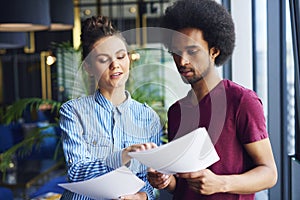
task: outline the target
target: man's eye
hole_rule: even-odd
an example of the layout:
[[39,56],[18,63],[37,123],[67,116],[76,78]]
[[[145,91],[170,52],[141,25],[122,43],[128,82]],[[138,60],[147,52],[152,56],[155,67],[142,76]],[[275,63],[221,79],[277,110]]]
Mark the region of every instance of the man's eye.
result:
[[168,52],[173,56],[177,56],[181,55],[181,52],[177,50],[169,50]]
[[191,49],[187,50],[187,52],[188,55],[193,55],[197,53],[199,50],[197,49]]

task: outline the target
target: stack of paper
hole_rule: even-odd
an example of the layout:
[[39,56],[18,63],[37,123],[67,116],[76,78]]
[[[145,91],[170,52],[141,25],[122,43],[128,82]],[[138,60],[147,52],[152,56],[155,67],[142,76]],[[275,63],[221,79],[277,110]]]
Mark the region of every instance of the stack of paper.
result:
[[84,181],[79,182],[67,183],[60,184],[58,185],[73,192],[87,196],[94,199],[117,199],[121,196],[133,194],[137,193],[145,184],[143,181],[136,176],[126,167],[122,165],[122,167],[96,178]]
[[[167,174],[172,174],[184,172],[192,172],[206,168],[219,160],[219,157],[205,128],[199,128],[183,136],[166,144],[156,148],[138,152],[130,152],[129,155],[149,167],[153,168],[158,171]],[[59,184],[60,186],[73,192],[77,193],[96,199],[106,198],[107,199],[117,199],[121,196],[138,193],[137,192],[146,184],[131,172],[127,167],[123,166],[113,171],[96,178],[85,181],[79,182]]]
[[129,155],[149,167],[153,168],[158,171],[166,174],[170,174],[186,172],[191,172],[207,168],[208,167],[220,159],[217,153],[205,128],[199,128],[179,138],[157,148],[151,149],[145,151],[135,152],[130,152]]

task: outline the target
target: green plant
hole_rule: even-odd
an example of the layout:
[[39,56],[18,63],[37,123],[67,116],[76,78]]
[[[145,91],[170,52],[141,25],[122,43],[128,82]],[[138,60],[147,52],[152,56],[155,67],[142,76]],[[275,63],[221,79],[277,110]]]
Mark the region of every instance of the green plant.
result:
[[[66,72],[59,71],[64,74],[60,81],[67,83],[65,86],[66,96],[62,99],[58,101],[39,98],[31,98],[21,99],[4,109],[0,109],[1,123],[8,124],[19,120],[26,108],[30,108],[30,112],[35,112],[40,109],[49,109],[56,117],[54,122],[45,127],[38,128],[28,134],[20,143],[16,144],[6,151],[0,154],[0,170],[3,174],[8,169],[14,155],[17,154],[22,156],[30,154],[34,148],[38,148],[44,139],[48,137],[53,137],[53,135],[43,134],[39,134],[45,129],[52,126],[57,127],[58,125],[59,109],[62,103],[74,96],[79,96],[89,94],[89,79],[83,71],[79,64],[80,50],[76,50],[66,42],[62,44],[54,44],[52,48],[56,48],[58,62],[65,67],[62,70]],[[127,83],[126,89],[131,93],[132,98],[142,103],[146,103],[158,113],[161,119],[162,124],[166,126],[166,110],[164,107],[164,94],[163,89],[164,79],[159,73],[158,63],[154,63],[157,51],[149,51],[149,49],[142,49],[137,52],[143,55],[138,62],[133,62],[131,68],[132,68],[131,75]],[[78,81],[74,75],[75,71],[79,76],[82,72],[81,80],[84,83],[80,89],[75,91],[71,89],[74,87],[74,82]],[[61,150],[58,144],[54,158],[56,158],[57,152]],[[165,135],[161,138],[163,142],[167,142]],[[72,73],[65,73],[69,70],[73,70]]]
[[[1,178],[5,179],[5,174],[15,156],[23,157],[30,154],[34,150],[38,150],[40,146],[46,138],[50,137],[54,137],[53,134],[41,134],[43,131],[52,126],[57,126],[57,123],[51,123],[46,126],[42,127],[38,127],[29,132],[24,138],[23,140],[9,148],[9,149],[5,151],[0,154],[0,170],[4,176]],[[29,107],[30,112],[35,112],[40,109],[49,109],[56,116],[55,121],[58,121],[58,111],[62,103],[52,100],[46,100],[39,98],[27,98],[25,99],[21,99],[17,101],[11,105],[7,107],[5,111],[2,110],[3,114],[1,120],[2,124],[7,125],[18,121],[22,116],[24,111]],[[59,142],[54,153],[53,159],[60,159],[56,156],[59,155],[60,146]]]

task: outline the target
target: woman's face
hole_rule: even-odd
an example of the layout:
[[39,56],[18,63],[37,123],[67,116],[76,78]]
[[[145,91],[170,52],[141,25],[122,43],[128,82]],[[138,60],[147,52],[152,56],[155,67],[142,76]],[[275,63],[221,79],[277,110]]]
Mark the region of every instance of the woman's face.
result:
[[123,40],[116,36],[107,36],[109,37],[102,38],[95,43],[91,52],[89,56],[89,65],[85,67],[89,73],[93,75],[98,83],[99,88],[110,91],[113,89],[122,87],[125,88],[125,84],[128,78],[129,74],[129,70],[130,62],[126,46]]

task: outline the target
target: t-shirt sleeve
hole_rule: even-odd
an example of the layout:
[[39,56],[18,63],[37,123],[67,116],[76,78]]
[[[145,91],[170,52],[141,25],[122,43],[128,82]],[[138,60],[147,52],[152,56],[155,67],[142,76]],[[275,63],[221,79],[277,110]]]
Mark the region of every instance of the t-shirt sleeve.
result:
[[267,133],[265,116],[264,115],[262,102],[256,94],[256,93],[252,91],[248,91],[243,94],[241,98],[240,103],[237,114],[237,125],[236,123],[237,129],[237,133],[239,138],[243,144],[249,143],[257,141],[264,139],[268,137],[268,133]]

